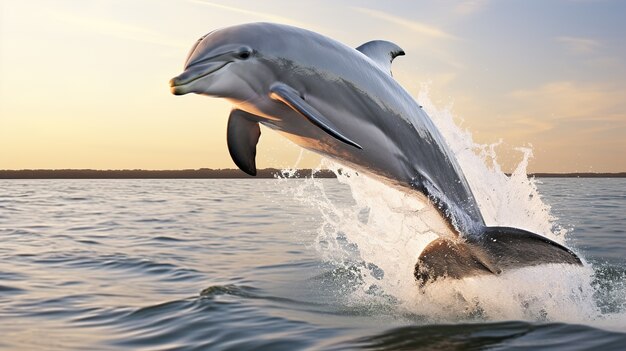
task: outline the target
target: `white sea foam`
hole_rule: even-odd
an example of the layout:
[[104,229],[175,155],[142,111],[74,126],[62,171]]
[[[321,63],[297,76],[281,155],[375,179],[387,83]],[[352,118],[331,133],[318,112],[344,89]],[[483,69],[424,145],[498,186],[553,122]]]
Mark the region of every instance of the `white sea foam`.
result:
[[[514,270],[498,276],[484,276],[467,278],[462,280],[440,280],[423,288],[419,288],[413,276],[416,259],[425,246],[443,232],[440,225],[429,213],[430,207],[420,197],[401,191],[328,161],[323,161],[323,165],[336,173],[340,182],[350,187],[353,204],[332,200],[322,181],[313,178],[293,190],[296,197],[319,210],[324,220],[314,244],[322,259],[341,267],[357,269],[359,274],[348,295],[348,302],[356,305],[379,304],[386,301],[396,305],[396,314],[424,317],[427,321],[444,322],[464,320],[537,320],[588,323],[593,320],[598,325],[607,325],[608,320],[626,322],[623,314],[603,315],[594,296],[593,269],[588,263],[583,267],[556,264]],[[532,154],[529,148],[520,148],[522,160],[510,177],[505,175],[498,164],[494,145],[481,145],[474,143],[470,133],[457,125],[449,108],[441,109],[435,108],[425,89],[418,99],[441,132],[456,156],[473,191],[488,225],[502,225],[522,228],[548,237],[560,243],[565,243],[567,232],[550,212],[550,207],[542,201],[534,180],[526,177],[526,167]]]

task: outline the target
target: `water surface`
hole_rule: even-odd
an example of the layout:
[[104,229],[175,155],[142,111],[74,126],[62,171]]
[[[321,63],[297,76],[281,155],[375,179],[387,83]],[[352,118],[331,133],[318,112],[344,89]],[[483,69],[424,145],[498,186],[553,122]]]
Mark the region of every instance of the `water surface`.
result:
[[[213,349],[217,350],[374,349],[565,349],[626,349],[626,233],[626,181],[622,179],[541,179],[539,190],[559,225],[569,231],[565,241],[588,261],[589,272],[572,272],[581,290],[589,289],[592,297],[572,290],[573,300],[590,306],[568,305],[570,291],[555,296],[553,292],[571,289],[571,284],[562,285],[548,270],[532,270],[510,278],[527,285],[539,282],[555,284],[549,295],[501,296],[497,308],[483,301],[450,301],[449,311],[442,315],[440,307],[412,306],[406,294],[424,302],[418,289],[397,293],[393,279],[396,275],[362,245],[349,233],[335,228],[348,223],[337,208],[354,211],[363,228],[376,227],[369,209],[360,208],[349,187],[333,179],[315,181],[316,192],[299,180],[0,180],[0,347],[5,349],[54,350],[134,350]],[[552,303],[585,313],[562,314],[548,308]],[[456,295],[462,295],[475,286],[454,286]],[[346,253],[339,257],[328,252]]]

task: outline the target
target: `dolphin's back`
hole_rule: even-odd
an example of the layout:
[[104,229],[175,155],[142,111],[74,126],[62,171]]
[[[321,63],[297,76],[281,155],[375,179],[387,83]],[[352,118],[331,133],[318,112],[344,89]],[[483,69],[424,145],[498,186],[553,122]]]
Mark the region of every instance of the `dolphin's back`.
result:
[[[289,54],[280,59],[285,67],[294,66],[288,73],[300,75],[298,81],[306,81],[306,86],[296,88],[305,92],[307,101],[332,120],[340,129],[348,131],[361,138],[364,150],[357,150],[340,142],[329,148],[315,150],[329,156],[349,161],[353,165],[389,179],[393,182],[424,193],[436,201],[438,206],[455,217],[456,223],[467,233],[475,225],[485,225],[478,205],[456,159],[441,134],[427,115],[413,98],[389,73],[384,71],[370,59],[359,51],[334,40],[310,31],[286,26],[272,25],[270,31],[281,32],[282,44],[289,48]],[[312,55],[302,46],[318,48],[318,54]],[[283,78],[287,80],[295,80],[291,77]]]

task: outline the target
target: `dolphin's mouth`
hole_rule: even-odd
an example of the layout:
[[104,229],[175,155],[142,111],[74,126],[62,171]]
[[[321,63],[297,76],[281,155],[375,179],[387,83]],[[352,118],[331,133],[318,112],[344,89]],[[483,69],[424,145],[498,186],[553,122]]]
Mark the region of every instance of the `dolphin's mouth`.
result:
[[205,77],[223,68],[233,61],[223,61],[221,62],[215,62],[207,64],[198,65],[194,67],[190,67],[182,73],[176,77],[172,78],[169,82],[172,93],[177,95],[181,95],[185,93],[181,88],[195,81]]

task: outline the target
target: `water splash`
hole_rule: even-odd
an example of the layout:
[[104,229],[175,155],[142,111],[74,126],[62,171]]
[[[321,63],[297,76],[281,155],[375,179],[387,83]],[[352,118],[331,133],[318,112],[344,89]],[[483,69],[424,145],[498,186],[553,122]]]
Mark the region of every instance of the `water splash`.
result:
[[[497,276],[472,277],[461,280],[443,280],[420,289],[412,275],[419,252],[442,232],[441,223],[433,221],[428,204],[422,199],[409,193],[389,187],[345,167],[323,160],[321,166],[333,170],[339,181],[350,188],[354,203],[348,204],[332,200],[332,193],[327,192],[323,182],[314,178],[308,179],[300,186],[289,188],[296,198],[319,210],[323,219],[314,246],[323,260],[339,268],[338,272],[347,272],[345,288],[340,293],[345,294],[348,305],[394,305],[394,314],[405,318],[439,322],[483,320],[497,321],[504,320],[559,321],[577,323],[587,323],[593,321],[604,326],[609,322],[617,320],[619,325],[626,326],[625,306],[620,306],[607,313],[599,307],[597,284],[594,280],[594,269],[590,264],[580,267],[556,264],[520,269]],[[519,148],[523,158],[511,176],[505,175],[497,161],[496,148],[499,144],[481,145],[474,142],[470,133],[457,125],[450,108],[438,109],[429,98],[427,89],[423,89],[418,99],[441,132],[456,156],[480,206],[487,224],[517,227],[541,234],[560,243],[565,243],[568,230],[561,226],[539,194],[535,181],[526,177],[526,168],[532,155],[531,148]]]

